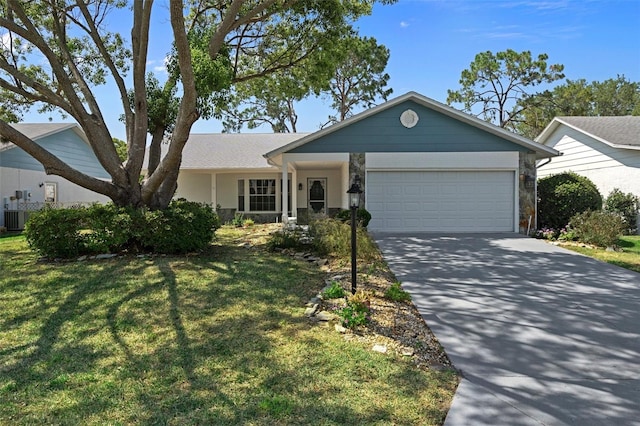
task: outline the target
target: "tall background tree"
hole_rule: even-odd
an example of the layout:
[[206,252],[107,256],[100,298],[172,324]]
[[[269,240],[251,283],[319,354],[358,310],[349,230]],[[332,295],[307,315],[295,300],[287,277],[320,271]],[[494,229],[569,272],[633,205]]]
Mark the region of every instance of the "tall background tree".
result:
[[517,121],[516,130],[521,134],[532,139],[538,136],[555,116],[613,116],[640,115],[640,82],[632,82],[620,74],[618,77],[599,82],[595,81],[588,83],[583,79],[573,81],[568,80],[542,96],[544,96],[534,107],[526,109]]
[[393,90],[386,87],[390,76],[385,71],[390,54],[389,48],[378,44],[375,38],[367,37],[350,37],[345,40],[343,48],[344,55],[341,59],[331,80],[328,95],[332,103],[332,108],[336,111],[336,115],[329,117],[329,124],[342,121],[354,114],[354,109],[360,106],[367,108],[374,106],[379,99],[386,101]]
[[370,37],[361,37],[353,32],[332,46],[307,59],[312,66],[304,66],[306,78],[302,77],[300,69],[289,69],[273,74],[267,78],[250,81],[234,86],[233,101],[223,105],[220,115],[224,120],[225,131],[239,131],[246,125],[250,130],[265,124],[270,125],[274,132],[297,132],[297,115],[295,107],[301,100],[311,97],[328,98],[331,102],[331,106],[334,112],[323,126],[344,120],[353,114],[358,107],[371,107],[381,100],[386,101],[393,90],[386,86],[390,77],[385,71],[390,54],[388,49]]
[[536,87],[544,83],[551,83],[564,77],[564,66],[560,64],[547,65],[548,54],[539,54],[535,59],[529,51],[518,52],[510,49],[502,52],[493,53],[489,51],[478,53],[468,69],[462,71],[460,81],[461,88],[457,90],[448,90],[447,104],[463,104],[463,110],[475,115],[504,128],[515,130],[517,120],[527,109],[535,107],[538,103],[547,101],[544,95],[549,91],[539,92],[534,91]]
[[[6,0],[0,3],[0,25],[3,40],[0,51],[0,137],[16,144],[41,163],[48,174],[54,174],[112,199],[116,205],[166,207],[174,193],[183,150],[194,122],[200,118],[214,113],[216,107],[225,103],[236,84],[259,79],[284,70],[300,68],[319,51],[327,50],[352,33],[351,23],[361,16],[371,13],[374,2],[366,0],[287,1],[281,0],[229,0],[216,2],[168,0],[167,4],[158,5],[149,0],[124,1],[118,0],[47,0],[30,2]],[[59,111],[73,118],[83,129],[98,160],[111,177],[111,181],[100,180],[72,168],[9,124],[31,108],[47,111]],[[148,75],[147,66],[152,12],[166,15],[173,41],[168,67],[169,77],[165,83],[156,85]],[[108,82],[114,83],[121,106],[126,129],[127,161],[121,162],[93,88]],[[140,181],[148,134],[157,133],[168,143],[166,153],[150,170],[146,178]],[[131,17],[130,39],[107,29],[107,17],[114,12]],[[165,101],[169,108],[152,110],[150,105]]]

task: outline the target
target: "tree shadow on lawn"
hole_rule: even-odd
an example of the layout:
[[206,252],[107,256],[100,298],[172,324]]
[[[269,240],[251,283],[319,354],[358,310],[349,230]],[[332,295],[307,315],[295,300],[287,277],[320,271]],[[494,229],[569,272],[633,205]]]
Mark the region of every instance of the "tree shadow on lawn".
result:
[[[211,424],[301,424],[323,419],[324,423],[345,424],[357,419],[361,424],[396,418],[393,408],[381,404],[357,401],[359,383],[342,385],[353,378],[347,373],[364,367],[363,384],[377,374],[376,355],[344,342],[340,336],[313,327],[303,315],[305,301],[322,286],[322,278],[315,268],[291,258],[242,248],[228,248],[195,257],[157,257],[142,259],[119,259],[96,262],[36,265],[34,273],[52,275],[34,289],[28,311],[4,320],[3,326],[17,328],[38,324],[33,342],[0,349],[3,364],[0,368],[0,396],[8,402],[0,411],[0,422],[18,418],[23,423],[44,421],[52,423],[97,422]],[[386,375],[389,386],[407,386],[402,372],[397,377]],[[14,292],[28,280],[26,275],[22,280],[8,283]],[[371,401],[380,396],[372,388]]]

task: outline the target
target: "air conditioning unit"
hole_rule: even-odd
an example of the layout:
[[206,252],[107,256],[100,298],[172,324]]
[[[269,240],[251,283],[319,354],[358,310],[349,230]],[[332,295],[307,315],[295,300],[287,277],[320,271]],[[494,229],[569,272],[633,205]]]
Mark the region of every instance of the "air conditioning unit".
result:
[[24,230],[24,225],[28,220],[31,212],[23,210],[12,210],[4,212],[4,219],[5,226],[8,231],[20,231]]

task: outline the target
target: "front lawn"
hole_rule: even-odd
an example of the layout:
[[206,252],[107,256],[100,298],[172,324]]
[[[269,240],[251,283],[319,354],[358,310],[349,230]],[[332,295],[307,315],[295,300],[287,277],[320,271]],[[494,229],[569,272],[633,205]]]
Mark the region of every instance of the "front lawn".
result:
[[564,247],[597,259],[638,272],[640,272],[640,236],[625,236],[620,238],[618,244],[622,251],[607,251],[603,249],[584,247],[573,245],[564,245]]
[[0,238],[0,424],[189,424],[316,425],[377,424],[433,425],[442,424],[457,384],[457,376],[450,370],[417,369],[411,361],[396,355],[371,352],[370,347],[353,339],[349,341],[330,328],[313,324],[304,316],[305,302],[325,284],[317,266],[241,244],[239,231],[225,227],[218,231],[219,239],[209,253],[196,256],[119,257],[114,259],[63,263],[38,262],[22,238]]

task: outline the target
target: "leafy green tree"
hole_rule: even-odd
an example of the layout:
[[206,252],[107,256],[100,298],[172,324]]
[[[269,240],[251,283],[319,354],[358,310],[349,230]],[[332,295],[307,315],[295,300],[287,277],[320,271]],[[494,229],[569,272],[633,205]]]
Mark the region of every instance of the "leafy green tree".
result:
[[615,116],[640,115],[640,82],[632,82],[623,75],[619,75],[614,79],[609,79],[602,82],[593,81],[591,84],[593,99],[593,115],[600,116]]
[[[15,0],[0,1],[0,26],[4,34],[0,50],[0,111],[14,111],[15,117],[0,116],[0,137],[10,140],[41,163],[47,173],[58,175],[81,186],[111,198],[117,206],[165,208],[174,194],[183,150],[194,122],[217,108],[236,84],[254,79],[259,79],[283,70],[303,66],[304,60],[316,52],[328,49],[349,33],[351,23],[359,17],[371,13],[374,2],[367,0],[330,0],[303,2],[288,2],[276,0],[226,0],[215,2],[168,0],[166,4],[143,1],[99,0],[91,2],[76,0],[26,2]],[[42,111],[58,111],[71,117],[82,127],[98,160],[111,177],[109,182],[79,172],[8,124],[32,107]],[[164,138],[168,145],[166,153],[144,180],[139,181],[146,149],[147,135],[154,127],[156,114],[149,106],[154,102],[154,88],[147,75],[147,68],[151,19],[164,13],[173,41],[167,69],[170,76],[162,87],[162,94],[173,109],[167,117],[157,114]],[[127,160],[124,164],[120,159],[93,88],[108,82],[113,84],[121,105],[126,130]],[[122,17],[130,14],[132,26],[127,36],[107,31],[107,19],[114,10]]]
[[[533,92],[533,88],[544,83],[549,83],[564,78],[563,70],[564,66],[560,64],[547,65],[548,54],[540,54],[534,59],[529,51],[518,52],[510,49],[502,52],[494,53],[488,51],[477,54],[469,69],[463,70],[459,81],[461,88],[455,91],[448,90],[447,104],[462,104],[464,111],[474,114],[501,127],[513,130],[517,119],[528,109],[534,107],[541,102],[546,102],[545,95]],[[479,104],[479,110],[475,108]]]
[[113,142],[116,148],[117,154],[122,163],[123,162],[126,161],[127,157],[127,147],[126,142],[122,140],[117,138],[113,138]]
[[332,54],[326,50],[315,52],[303,61],[299,67],[284,69],[259,79],[253,79],[241,82],[235,85],[226,102],[220,106],[217,114],[223,121],[224,131],[239,132],[245,126],[251,130],[265,124],[269,125],[275,133],[297,132],[297,123],[298,117],[295,110],[295,104],[311,95],[317,95],[327,87],[332,74],[333,65],[331,60]]
[[527,109],[523,112],[516,125],[517,132],[529,138],[536,138],[552,120],[555,116],[611,116],[640,115],[640,83],[628,80],[622,74],[613,79],[609,79],[602,82],[594,81],[589,83],[584,79],[574,80],[568,80],[563,84],[557,86],[551,91],[543,95],[543,99],[538,99],[533,107]]

